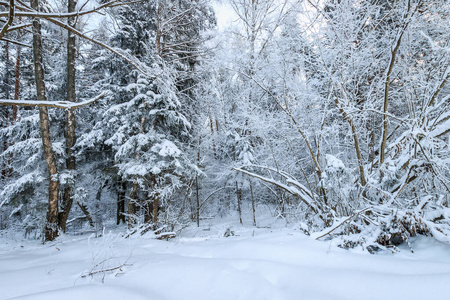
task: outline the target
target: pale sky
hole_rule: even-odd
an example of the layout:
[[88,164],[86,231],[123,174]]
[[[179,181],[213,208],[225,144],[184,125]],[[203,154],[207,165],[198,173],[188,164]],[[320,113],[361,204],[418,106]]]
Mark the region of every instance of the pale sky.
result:
[[217,1],[217,0],[212,2],[212,5],[215,11],[217,20],[218,29],[221,31],[230,26],[232,22],[233,21],[237,19],[237,17],[228,1],[226,0],[221,0]]

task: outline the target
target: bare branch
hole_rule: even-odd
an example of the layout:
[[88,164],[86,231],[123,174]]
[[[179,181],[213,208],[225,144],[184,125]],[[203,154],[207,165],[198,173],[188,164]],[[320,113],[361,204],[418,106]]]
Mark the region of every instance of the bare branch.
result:
[[122,270],[122,267],[126,266],[130,266],[132,265],[128,264],[125,263],[118,266],[104,269],[93,271],[90,272],[86,274],[81,275],[81,278],[85,278],[89,276],[92,276],[96,274],[110,272],[117,270]]
[[[104,43],[101,42],[88,36],[69,25],[54,18],[53,19],[54,14],[41,14],[27,5],[23,1],[17,0],[22,6],[21,8],[25,9],[29,12],[33,13],[33,15],[27,15],[29,16],[40,17],[46,19],[51,22],[58,26],[71,32],[87,40],[104,48],[117,55],[126,61],[134,67],[138,71],[148,77],[153,78],[158,76],[151,76],[144,71],[141,66],[130,58]],[[61,16],[64,15],[64,17],[71,17],[78,16],[84,14],[97,12],[101,8],[118,6],[141,2],[146,0],[137,0],[139,1],[128,2],[128,3],[116,1],[109,2],[99,7],[89,11],[82,12],[78,12],[67,14],[60,14]]]
[[32,25],[31,23],[27,23],[25,24],[21,24],[13,26],[11,26],[7,29],[7,33],[8,32],[16,30],[19,30],[27,27],[31,27]]
[[4,38],[0,40],[4,41],[14,44],[25,47],[30,48],[33,46],[23,43],[13,40]]
[[[29,17],[46,19],[53,18],[65,18],[76,17],[85,15],[93,13],[98,13],[101,9],[109,7],[114,7],[122,5],[126,5],[130,3],[126,3],[116,0],[104,4],[90,10],[84,11],[80,11],[69,13],[44,13],[33,10],[30,10],[26,5],[17,7],[18,9],[23,10],[15,13],[15,16],[22,17]],[[9,14],[5,12],[0,12],[0,17],[5,17]],[[136,1],[132,3],[145,1],[144,0],[140,0],[142,1]]]
[[19,106],[38,107],[51,107],[65,109],[75,109],[89,105],[104,97],[110,93],[109,91],[105,91],[96,97],[82,102],[76,103],[68,101],[51,101],[27,100],[17,101],[19,100],[0,99],[0,105],[4,105],[8,106],[15,105]]

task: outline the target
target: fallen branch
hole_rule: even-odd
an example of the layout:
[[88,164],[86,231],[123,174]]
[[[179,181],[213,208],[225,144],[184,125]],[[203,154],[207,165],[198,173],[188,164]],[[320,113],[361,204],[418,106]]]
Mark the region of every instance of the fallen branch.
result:
[[117,270],[123,271],[122,270],[121,268],[125,266],[131,266],[131,264],[128,264],[124,263],[120,265],[119,266],[105,269],[93,271],[90,272],[81,276],[81,278],[85,278],[89,276],[93,276],[93,275],[101,273],[110,272]]
[[160,240],[164,239],[168,240],[169,239],[174,238],[176,237],[176,233],[174,232],[166,232],[156,235],[156,239]]

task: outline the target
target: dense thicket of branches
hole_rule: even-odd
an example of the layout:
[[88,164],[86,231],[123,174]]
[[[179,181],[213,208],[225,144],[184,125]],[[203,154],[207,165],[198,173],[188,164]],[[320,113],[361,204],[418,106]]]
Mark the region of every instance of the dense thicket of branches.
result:
[[[449,242],[450,148],[450,32],[448,28],[450,9],[449,1],[401,0],[362,1],[356,0],[231,0],[227,3],[234,21],[228,28],[217,28],[212,4],[205,0],[185,1],[151,0],[125,3],[118,1],[98,3],[97,7],[69,1],[67,10],[41,3],[36,10],[17,0],[0,3],[1,35],[0,80],[1,130],[0,230],[21,231],[51,240],[62,230],[72,232],[126,223],[130,232],[154,230],[171,232],[199,222],[204,217],[219,217],[236,210],[241,223],[258,224],[258,205],[275,207],[274,217],[302,223],[302,230],[318,238],[338,236],[344,248],[359,245],[395,246],[418,234],[430,235]],[[47,104],[34,86],[40,82],[30,71],[31,64],[38,66],[36,48],[41,50]],[[107,12],[96,29],[85,16],[101,10]],[[60,221],[48,221],[52,192],[56,193],[59,204],[53,208]],[[30,41],[38,20],[42,25],[42,46]],[[48,110],[48,126],[42,123]],[[52,190],[52,182],[63,187]]]

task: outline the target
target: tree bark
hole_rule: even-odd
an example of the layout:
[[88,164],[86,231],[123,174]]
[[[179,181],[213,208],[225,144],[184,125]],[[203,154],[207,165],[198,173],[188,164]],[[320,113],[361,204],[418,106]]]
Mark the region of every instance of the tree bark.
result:
[[253,225],[256,226],[256,206],[254,197],[252,183],[250,179],[249,182],[249,183],[251,195],[252,209]]
[[159,195],[158,193],[154,196],[153,203],[153,220],[152,220],[154,224],[156,224],[158,220],[159,202]]
[[[156,224],[158,220],[159,206],[159,198],[160,196],[158,192],[154,192],[153,200],[152,205],[152,220],[153,224]],[[153,187],[154,191],[157,189],[157,179],[155,175],[153,173],[151,176],[152,185],[152,189]]]
[[[212,141],[212,146],[211,144],[213,153],[215,159],[217,159],[217,155],[215,142],[214,135],[214,129],[212,116],[210,113],[209,117],[210,121],[210,127],[211,135],[213,136]],[[216,121],[217,123],[217,120]]]
[[198,177],[197,175],[195,180],[196,182],[196,215],[197,227],[199,227],[200,219],[200,209],[199,192],[199,186]]
[[160,0],[159,2],[158,0],[157,15],[157,27],[155,39],[157,51],[157,53],[161,58],[162,56],[162,48],[161,44],[162,36],[162,21],[163,5]]
[[[384,82],[383,114],[384,113],[383,117],[382,136],[381,144],[380,149],[380,166],[384,163],[385,159],[385,150],[387,142],[388,132],[388,116],[387,116],[389,101],[389,92],[391,79],[391,75],[395,64],[397,54],[401,44],[403,35],[411,19],[411,15],[408,21],[406,21],[404,25],[400,30],[399,34],[397,35],[395,43],[395,47],[391,51],[391,55]],[[404,19],[407,20],[410,12],[411,6],[410,0],[408,1],[406,15],[405,13]],[[383,176],[383,172],[381,175]]]
[[336,97],[334,100],[337,107],[341,113],[343,117],[349,124],[351,128],[354,143],[354,147],[357,158],[359,168],[361,185],[364,187],[367,183],[364,168],[364,164],[362,156],[358,137],[356,127],[354,124],[353,120],[352,120],[341,106],[338,99]]
[[[59,183],[56,161],[52,147],[48,110],[45,106],[39,109],[40,124],[40,128],[44,154],[48,169],[49,176],[48,199],[48,208],[44,233],[45,237],[45,241],[53,241],[58,235],[58,205]],[[41,30],[40,20],[36,17],[33,21],[33,50],[35,78],[37,97],[39,101],[46,101],[42,51]],[[31,5],[33,9],[37,10],[39,6],[39,0],[31,0]]]
[[[16,59],[15,72],[15,77],[14,100],[18,100],[19,99],[20,85],[20,77],[21,51],[21,47],[19,44],[17,47]],[[12,108],[13,112],[12,113],[12,124],[14,124],[17,118],[17,106],[13,104]],[[17,40],[20,41],[21,37],[21,32],[19,29]],[[19,23],[21,19],[19,17]]]
[[9,70],[10,66],[9,65],[10,59],[9,42],[6,42],[5,45],[5,67],[6,71],[4,79],[4,85],[5,83],[4,90],[7,98],[11,97],[10,96],[10,74]]
[[137,192],[139,185],[136,179],[133,184],[132,190],[129,197],[128,204],[128,228],[132,228],[136,223],[136,208]]
[[[6,97],[9,98],[10,94],[9,87],[10,87],[9,78],[9,42],[6,42],[5,47],[5,65],[6,73],[4,79],[4,92]],[[9,164],[8,160],[3,160],[2,165],[1,178],[5,178],[9,177],[9,168],[10,164]],[[5,138],[3,141],[3,151],[7,150],[9,146],[8,139]],[[4,115],[5,123],[7,123],[9,118],[9,109],[6,109]],[[3,123],[2,126],[3,128]]]
[[[19,97],[20,85],[20,67],[21,47],[22,46],[18,45],[16,51],[15,75],[14,76],[14,100],[18,101]],[[5,177],[10,177],[12,174],[11,164],[13,160],[13,153],[10,153],[6,163],[2,169],[2,175]],[[17,105],[12,105],[11,125],[14,125],[17,119]],[[6,69],[9,70],[8,64],[9,62],[9,44],[7,41],[6,46]],[[6,84],[6,97],[9,98],[9,75],[7,70],[7,76],[5,78]],[[10,147],[15,143],[12,141],[8,141],[6,138],[4,141],[4,147],[5,151],[8,147]],[[17,40],[20,41],[21,37],[21,33],[19,29],[17,36]],[[6,119],[8,119],[8,110],[6,110]],[[19,17],[19,23],[21,20]]]
[[[75,59],[76,55],[75,40],[75,34],[68,30],[67,53],[67,101],[72,102],[76,101],[75,70]],[[76,127],[74,109],[68,109],[66,115],[66,156],[67,154],[66,163],[66,168],[74,177],[76,168],[76,162],[75,157],[73,154],[73,150],[76,140],[75,129]],[[59,221],[59,225],[62,231],[65,232],[67,219],[69,215],[73,202],[74,194],[74,180],[72,180],[68,182],[67,181],[64,190]],[[75,0],[68,0],[68,13],[74,12],[77,4]],[[69,17],[68,21],[68,25],[75,28],[75,17]]]
[[118,184],[117,199],[117,205],[116,224],[119,225],[120,223],[124,223],[126,222],[125,217],[125,210],[126,186],[126,182],[121,180]]
[[239,188],[239,185],[237,181],[235,181],[236,187],[236,192],[238,208],[239,220],[241,224],[243,224],[242,219],[242,210],[241,206],[242,198],[242,190],[243,189]]
[[148,199],[145,201],[144,218],[144,223],[149,224],[147,223],[152,223],[153,204],[153,202]]

